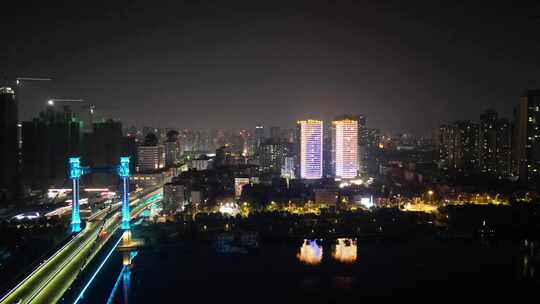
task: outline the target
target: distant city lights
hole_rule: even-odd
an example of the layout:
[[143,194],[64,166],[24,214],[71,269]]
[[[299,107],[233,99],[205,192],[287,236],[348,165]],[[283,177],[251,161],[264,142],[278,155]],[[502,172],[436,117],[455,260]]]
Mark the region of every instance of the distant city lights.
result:
[[355,201],[363,207],[369,209],[373,207],[374,205],[373,201],[373,197],[371,196],[367,197],[361,197],[360,200]]
[[240,209],[238,205],[239,204],[237,204],[233,202],[229,202],[224,204],[219,207],[219,212],[224,215],[235,216],[240,213]]
[[[79,204],[82,205],[87,204],[89,200],[87,199],[89,198],[83,198],[79,200]],[[72,204],[72,200],[70,199],[69,199],[64,202],[71,204]]]
[[40,213],[38,212],[28,212],[26,213],[22,213],[17,215],[12,218],[18,220],[29,219],[36,219],[40,217]]

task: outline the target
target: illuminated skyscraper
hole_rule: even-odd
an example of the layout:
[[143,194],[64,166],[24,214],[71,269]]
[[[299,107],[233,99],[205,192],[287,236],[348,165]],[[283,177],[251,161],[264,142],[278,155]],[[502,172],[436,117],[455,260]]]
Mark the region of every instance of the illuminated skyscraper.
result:
[[297,126],[299,135],[298,151],[300,178],[307,179],[318,179],[322,178],[323,160],[323,122],[319,120],[303,120],[297,122]]
[[332,128],[333,134],[332,138],[333,152],[334,152],[332,156],[335,170],[335,177],[342,178],[353,178],[357,176],[358,172],[358,120],[347,118],[335,120],[332,123]]

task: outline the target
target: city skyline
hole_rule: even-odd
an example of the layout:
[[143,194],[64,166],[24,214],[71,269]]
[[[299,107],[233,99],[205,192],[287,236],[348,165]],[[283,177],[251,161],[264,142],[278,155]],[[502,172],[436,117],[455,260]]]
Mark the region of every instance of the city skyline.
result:
[[0,18],[5,24],[0,54],[0,304],[45,304],[217,302],[237,303],[270,302],[333,303],[365,299],[452,302],[461,299],[538,299],[540,256],[540,24],[540,1],[484,1],[403,0],[169,1],[162,3],[134,0],[83,3],[51,1],[33,3],[12,1],[2,6]]
[[[277,4],[256,6],[245,3],[186,4],[182,2],[166,8],[152,7],[136,2],[81,8],[77,5],[14,7],[4,19],[12,26],[5,38],[12,42],[1,51],[5,77],[26,76],[53,77],[53,82],[44,85],[25,84],[26,90],[20,93],[20,120],[26,120],[34,116],[48,98],[81,98],[95,105],[99,112],[122,120],[127,125],[152,125],[166,127],[220,128],[224,126],[240,129],[261,123],[265,125],[290,126],[292,122],[307,116],[328,121],[341,113],[366,114],[369,126],[394,132],[398,130],[420,134],[444,121],[476,118],[473,114],[492,107],[504,117],[510,117],[513,106],[525,89],[539,87],[536,75],[540,67],[536,59],[540,44],[533,36],[538,29],[538,5],[533,2],[522,3],[518,6],[491,3],[489,8],[477,3],[462,5],[439,2],[422,2],[414,9],[395,3],[346,3],[339,7],[312,1],[282,6]],[[155,115],[144,115],[150,104]],[[28,26],[28,21],[43,25],[37,28]],[[471,110],[463,113],[461,106],[467,106]],[[266,111],[257,110],[267,104]]]

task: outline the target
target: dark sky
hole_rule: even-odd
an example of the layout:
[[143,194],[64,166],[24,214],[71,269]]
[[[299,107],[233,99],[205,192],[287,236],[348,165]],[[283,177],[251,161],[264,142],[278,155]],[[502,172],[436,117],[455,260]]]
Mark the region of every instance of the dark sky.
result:
[[540,88],[540,5],[532,1],[304,1],[179,1],[164,3],[153,1],[110,1],[101,5],[93,0],[91,8],[82,6],[78,0],[61,5],[53,1],[36,1],[35,5],[20,0],[17,7],[2,10],[2,42],[0,57],[0,73],[10,76],[50,76],[56,80],[51,83],[27,84],[20,95],[20,119],[27,119],[37,114],[48,97],[81,98],[94,104],[107,116],[119,118],[126,124],[203,128],[249,128],[257,124],[291,126],[300,118],[331,119],[335,115],[361,113],[368,115],[368,125],[391,131],[410,131],[419,133],[443,123],[458,119],[477,119],[481,111],[491,107],[508,116],[525,88]]

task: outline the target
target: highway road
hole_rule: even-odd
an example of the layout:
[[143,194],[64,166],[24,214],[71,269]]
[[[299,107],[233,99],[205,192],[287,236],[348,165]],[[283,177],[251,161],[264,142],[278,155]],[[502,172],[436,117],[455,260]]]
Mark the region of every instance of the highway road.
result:
[[[7,304],[18,303],[22,304],[37,303],[53,303],[57,302],[84,268],[101,249],[119,227],[120,217],[119,208],[113,208],[114,215],[107,217],[108,212],[100,211],[98,215],[94,217],[92,221],[87,222],[86,228],[45,261],[9,292],[0,299],[0,304]],[[161,199],[162,190],[161,188],[145,196],[145,200],[141,201],[137,198],[132,199],[130,203],[133,209],[131,213],[132,217],[136,216],[151,204]],[[108,231],[105,237],[100,237],[100,233],[103,228]]]

